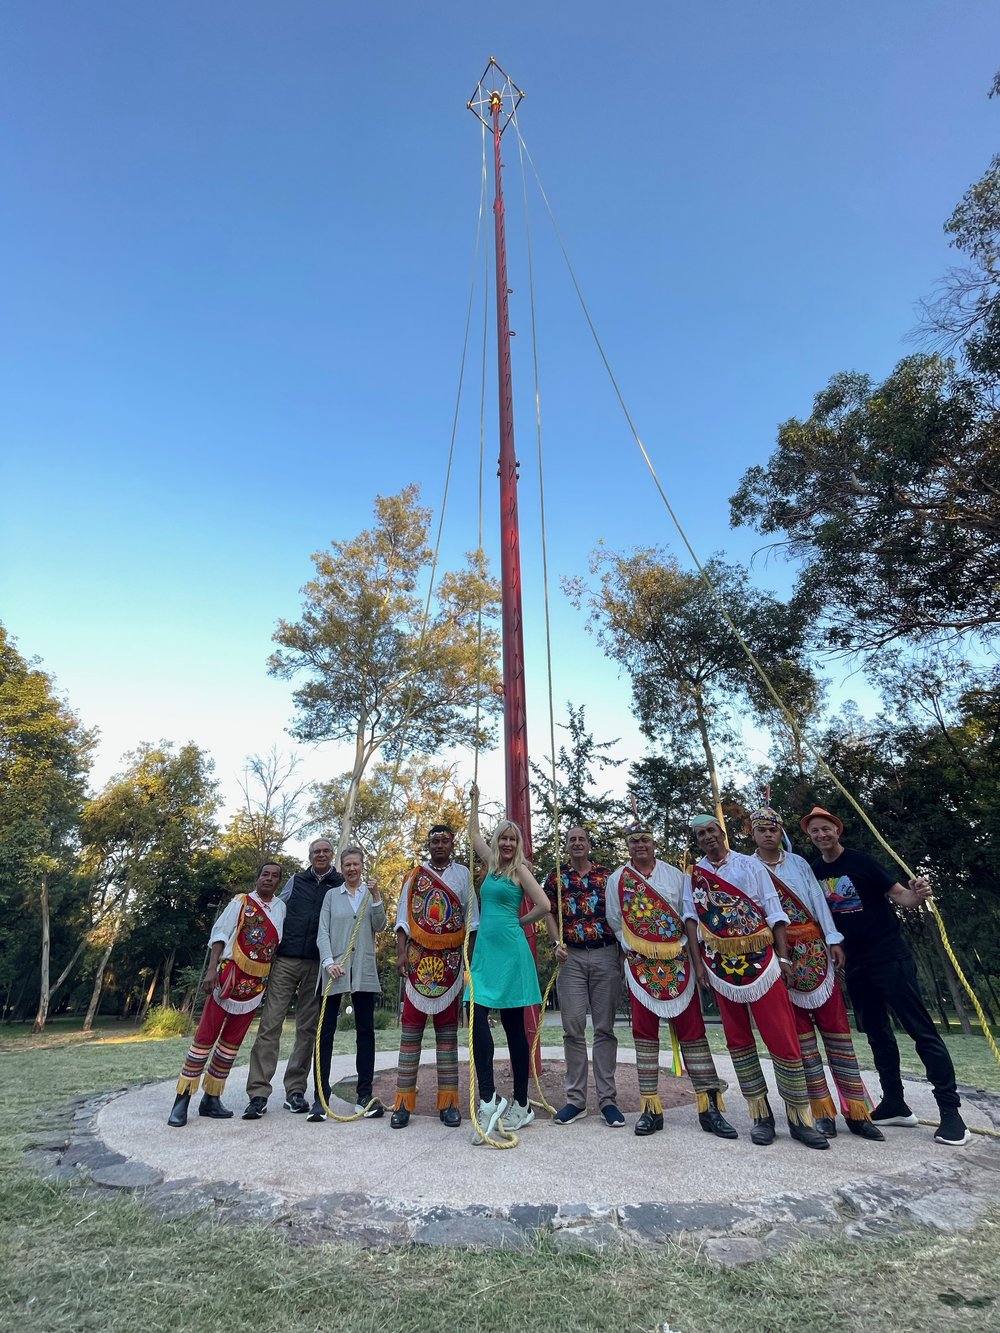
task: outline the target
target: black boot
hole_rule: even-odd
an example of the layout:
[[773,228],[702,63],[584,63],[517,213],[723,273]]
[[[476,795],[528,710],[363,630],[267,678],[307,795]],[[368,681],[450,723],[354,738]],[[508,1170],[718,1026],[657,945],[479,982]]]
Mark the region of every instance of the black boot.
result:
[[639,1116],[634,1127],[634,1133],[639,1136],[648,1136],[664,1129],[664,1119],[662,1114],[649,1111],[644,1111]]
[[199,1105],[199,1116],[220,1119],[232,1118],[235,1113],[225,1107],[218,1096],[205,1093]]
[[837,1130],[834,1118],[830,1117],[817,1117],[815,1120],[816,1129],[827,1138],[833,1138],[837,1136]]
[[766,1146],[773,1143],[776,1136],[774,1115],[766,1101],[767,1111],[765,1116],[754,1119],[751,1131],[751,1142],[758,1146]]
[[868,1119],[859,1118],[853,1119],[847,1116],[846,1121],[849,1131],[855,1135],[873,1141],[885,1142],[885,1137],[881,1130]]
[[829,1139],[814,1126],[807,1126],[789,1119],[789,1133],[791,1138],[812,1149],[829,1149]]
[[718,1094],[716,1090],[708,1092],[709,1108],[705,1111],[699,1113],[699,1122],[703,1130],[725,1139],[738,1139],[738,1132],[725,1120],[718,1107]]
[[167,1122],[170,1127],[182,1127],[187,1124],[190,1093],[182,1093],[176,1095],[172,1109]]

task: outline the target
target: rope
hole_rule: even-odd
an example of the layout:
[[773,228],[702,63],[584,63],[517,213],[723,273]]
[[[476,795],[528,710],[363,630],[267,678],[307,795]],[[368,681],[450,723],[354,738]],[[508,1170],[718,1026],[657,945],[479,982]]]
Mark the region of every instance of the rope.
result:
[[[858,815],[882,848],[910,879],[916,878],[907,863],[881,833],[858,801],[841,781],[814,744],[801,729],[730,614],[726,605],[714,586],[690,541],[660,481],[654,465],[637,429],[595,327],[564,243],[550,203],[530,154],[514,118],[513,123],[523,152],[531,166],[583,313],[631,433],[672,522],[702,581],[768,693],[796,738],[808,751],[823,772]],[[929,902],[928,909],[938,928],[945,951],[980,1021],[983,1034],[998,1065],[1000,1065],[1000,1049],[993,1037],[985,1013],[954,952],[937,905]]]
[[[362,1118],[377,1100],[373,1096],[362,1110],[345,1116],[337,1114],[330,1108],[323,1090],[320,1068],[320,1039],[329,995],[334,979],[328,976],[322,998],[314,1045],[314,1087],[318,1099],[329,1119],[342,1123],[348,1123]],[[359,932],[372,897],[366,887],[365,896],[357,913],[354,927],[345,951],[337,965],[343,967],[350,958]]]

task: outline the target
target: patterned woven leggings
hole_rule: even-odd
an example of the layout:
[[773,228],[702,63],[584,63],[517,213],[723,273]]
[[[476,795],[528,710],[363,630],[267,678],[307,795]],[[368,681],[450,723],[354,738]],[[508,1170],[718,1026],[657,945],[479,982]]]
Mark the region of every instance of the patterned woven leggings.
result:
[[257,1008],[245,1014],[231,1014],[225,1010],[209,995],[175,1089],[178,1094],[196,1094],[207,1063],[203,1086],[205,1094],[222,1096],[226,1081],[247,1031],[257,1016]]
[[[685,1068],[697,1095],[697,1108],[700,1113],[709,1109],[709,1091],[717,1094],[716,1104],[721,1111],[725,1109],[720,1095],[724,1085],[718,1074],[708,1042],[699,999],[695,993],[684,1012],[670,1020],[677,1036]],[[642,1112],[662,1113],[662,1102],[659,1095],[659,1030],[662,1020],[631,995],[632,1027],[636,1053],[636,1062]]]
[[716,997],[730,1054],[752,1118],[757,1119],[768,1115],[767,1088],[757,1052],[756,1042],[751,1024],[751,1014],[771,1056],[779,1095],[784,1100],[789,1122],[812,1126],[813,1120],[792,1006],[784,983],[779,979],[762,998],[748,1003],[736,1003],[716,991]]
[[[415,1108],[421,1047],[428,1015],[421,1011],[405,995],[403,1004],[401,1037],[398,1065],[395,1109],[404,1108],[412,1112]],[[446,1009],[433,1015],[436,1047],[437,1081],[437,1110],[459,1106],[458,1083],[457,1030],[459,998],[457,996]]]
[[807,1010],[793,1004],[794,1014],[813,1116],[835,1118],[836,1108],[829,1090],[818,1045],[817,1034],[822,1037],[831,1073],[838,1091],[841,1109],[846,1119],[870,1119],[872,1103],[861,1077],[845,1004],[840,990],[836,987],[829,998],[816,1010]]

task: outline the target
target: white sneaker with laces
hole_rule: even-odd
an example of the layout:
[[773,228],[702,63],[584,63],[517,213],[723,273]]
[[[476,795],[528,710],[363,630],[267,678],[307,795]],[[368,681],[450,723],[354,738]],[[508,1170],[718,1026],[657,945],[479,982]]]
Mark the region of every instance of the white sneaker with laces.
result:
[[509,1133],[515,1132],[533,1121],[535,1117],[533,1109],[529,1103],[523,1106],[513,1100],[509,1108],[502,1118],[502,1128]]
[[492,1135],[508,1107],[508,1101],[495,1093],[490,1101],[480,1101],[477,1118],[479,1125],[479,1130],[473,1129],[472,1144],[476,1146]]

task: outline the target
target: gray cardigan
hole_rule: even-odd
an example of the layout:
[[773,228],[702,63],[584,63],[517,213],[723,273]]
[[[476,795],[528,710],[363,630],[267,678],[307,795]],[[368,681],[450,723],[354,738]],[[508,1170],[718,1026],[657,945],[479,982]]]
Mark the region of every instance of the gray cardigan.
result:
[[[343,977],[330,982],[329,994],[343,994],[351,992],[381,992],[375,956],[375,934],[385,928],[387,922],[384,902],[373,903],[366,891],[362,898],[358,910],[364,917]],[[318,928],[317,941],[321,965],[316,990],[323,994],[330,979],[323,966],[329,958],[338,963],[348,946],[356,921],[347,893],[342,886],[329,889],[323,901]]]

